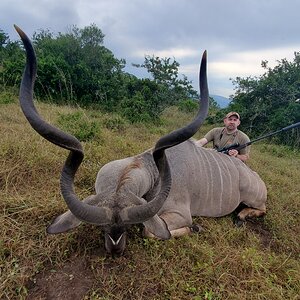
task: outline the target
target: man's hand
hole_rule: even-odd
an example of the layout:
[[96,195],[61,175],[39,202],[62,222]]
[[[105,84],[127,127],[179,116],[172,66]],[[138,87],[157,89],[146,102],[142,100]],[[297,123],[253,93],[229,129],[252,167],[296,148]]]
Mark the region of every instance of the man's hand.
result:
[[238,150],[234,149],[232,149],[228,151],[228,155],[231,156],[235,157],[239,159],[244,162],[249,159],[249,155],[247,154],[240,154],[239,155]]
[[228,151],[228,155],[231,156],[237,157],[238,153],[239,152],[235,149],[232,149]]

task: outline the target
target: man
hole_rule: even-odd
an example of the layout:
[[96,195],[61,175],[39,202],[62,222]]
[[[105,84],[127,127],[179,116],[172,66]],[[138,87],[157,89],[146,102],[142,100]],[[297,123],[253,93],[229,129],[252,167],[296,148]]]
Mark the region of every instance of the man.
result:
[[[238,130],[238,126],[240,125],[240,115],[236,112],[230,112],[225,116],[224,120],[224,127],[215,128],[211,130],[201,139],[197,141],[197,145],[203,146],[212,141],[215,149],[220,149],[224,147],[235,143],[239,143],[241,145],[246,143],[250,141],[249,137],[242,131]],[[238,158],[244,162],[249,158],[250,147],[249,146],[245,148],[238,151],[235,149],[229,150],[228,154]]]

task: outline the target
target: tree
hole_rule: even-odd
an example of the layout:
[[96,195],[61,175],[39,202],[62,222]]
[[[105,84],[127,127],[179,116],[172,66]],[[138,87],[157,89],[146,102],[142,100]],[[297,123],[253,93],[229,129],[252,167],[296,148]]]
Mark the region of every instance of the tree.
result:
[[146,55],[143,64],[132,64],[136,67],[141,67],[146,68],[147,72],[153,77],[154,82],[161,86],[162,92],[164,95],[163,99],[166,101],[166,105],[171,105],[178,104],[178,102],[192,98],[197,98],[197,92],[193,88],[191,83],[184,74],[180,80],[179,76],[178,71],[180,65],[175,59],[167,58],[161,58],[153,56]]
[[96,104],[106,110],[116,110],[118,104],[123,97],[122,92],[124,88],[120,82],[122,77],[125,61],[116,59],[111,51],[103,46],[104,35],[100,29],[94,24],[80,29],[74,25],[66,34],[60,33],[56,36],[48,31],[42,31],[34,35],[33,40],[36,47],[39,61],[39,77],[37,83],[37,96],[44,97],[59,102],[63,101],[74,102],[84,105]]
[[[300,97],[300,52],[294,52],[294,59],[291,63],[285,59],[278,61],[278,65],[273,68],[268,67],[268,61],[262,61],[262,66],[265,70],[264,74],[258,77],[251,77],[243,78],[237,77],[233,82],[236,87],[236,91],[232,101],[229,107],[230,110],[235,110],[240,112],[243,119],[242,128],[251,134],[257,136],[265,133],[274,131],[300,121],[300,105],[294,101]],[[299,135],[299,129],[295,129],[285,134],[276,136],[276,141],[294,146],[300,146]]]
[[6,46],[5,45],[9,39],[8,35],[4,33],[4,31],[0,29],[0,49],[2,49]]
[[[133,122],[148,122],[159,118],[160,114],[167,106],[177,104],[181,101],[198,98],[197,92],[193,89],[191,83],[185,75],[179,76],[178,72],[179,64],[175,59],[146,56],[144,64],[139,66],[147,69],[154,79],[140,79],[123,71],[126,63],[125,59],[117,59],[111,51],[104,46],[104,34],[94,23],[81,29],[76,26],[71,26],[67,32],[55,34],[46,28],[34,33],[32,39],[38,62],[38,74],[35,86],[35,96],[39,99],[63,104],[67,103],[85,106],[93,106],[109,112],[118,112]],[[0,31],[0,49],[1,61],[0,65],[1,87],[13,86],[19,87],[25,63],[25,55],[21,42],[10,42],[7,35]],[[141,113],[141,118],[135,117],[135,113]]]
[[0,82],[1,86],[5,88],[8,86],[14,87],[18,85],[21,79],[22,74],[24,66],[24,56],[20,47],[19,42],[11,42],[7,34],[0,30],[0,76],[1,80]]

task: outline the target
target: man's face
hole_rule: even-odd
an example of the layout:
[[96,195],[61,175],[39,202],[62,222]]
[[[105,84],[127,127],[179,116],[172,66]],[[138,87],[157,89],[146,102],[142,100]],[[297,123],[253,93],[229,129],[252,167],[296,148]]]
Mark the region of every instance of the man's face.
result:
[[240,121],[237,116],[233,115],[233,116],[228,117],[230,118],[225,118],[224,121],[225,126],[228,131],[232,131],[236,130],[239,125],[240,125]]

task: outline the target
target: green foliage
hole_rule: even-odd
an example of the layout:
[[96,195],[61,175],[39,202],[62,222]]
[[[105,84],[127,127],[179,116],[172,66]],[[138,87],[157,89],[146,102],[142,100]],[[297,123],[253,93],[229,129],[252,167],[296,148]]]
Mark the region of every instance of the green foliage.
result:
[[101,30],[93,24],[90,26],[80,29],[75,26],[66,34],[59,33],[56,37],[48,31],[43,31],[34,35],[33,39],[38,57],[39,69],[39,74],[36,86],[36,94],[41,98],[46,98],[58,103],[67,102],[80,104],[86,106],[97,103],[103,109],[112,111],[116,109],[116,104],[120,101],[123,90],[123,86],[120,82],[125,61],[116,59],[110,50],[103,46],[104,35]]
[[207,118],[206,117],[206,122],[209,124],[216,124],[222,122],[222,121],[224,117],[224,111],[220,109],[220,107],[216,101],[211,97],[209,97],[209,114]]
[[78,138],[81,141],[87,141],[91,140],[97,135],[100,133],[100,127],[98,123],[94,121],[92,121],[81,111],[77,111],[77,112],[65,114],[60,114],[58,119],[58,123],[62,130],[71,134]]
[[124,129],[125,129],[126,123],[126,122],[121,116],[117,115],[116,116],[112,116],[106,120],[104,122],[105,127],[110,130],[114,131],[118,131],[118,132]]
[[196,112],[198,110],[199,104],[195,101],[191,99],[186,99],[188,100],[183,100],[178,103],[178,107],[180,111],[188,113],[192,112]]
[[220,107],[216,101],[213,97],[209,97],[209,107],[210,111],[216,112],[220,110]]
[[17,99],[14,93],[13,92],[8,90],[9,91],[6,91],[0,92],[0,104],[8,104],[16,102],[16,98]]
[[[124,72],[125,60],[115,58],[112,52],[104,46],[104,34],[94,23],[81,29],[76,26],[71,27],[67,32],[55,34],[49,30],[40,30],[34,33],[32,39],[38,62],[38,74],[35,86],[35,97],[43,101],[53,102],[59,104],[75,104],[84,107],[92,106],[107,112],[115,112],[120,114],[131,122],[157,122],[161,114],[166,107],[177,104],[181,101],[196,98],[197,94],[186,76],[178,74],[179,64],[175,59],[146,56],[144,64],[136,66],[146,68],[154,79],[139,79],[134,76]],[[6,34],[0,30],[0,75],[2,87],[12,87],[19,86],[25,62],[23,47],[20,42],[11,42]],[[140,112],[142,115],[134,115]]]
[[4,34],[4,31],[0,29],[0,49],[2,49],[9,39],[9,38],[5,32]]
[[146,68],[149,73],[153,76],[154,80],[158,83],[165,84],[168,86],[176,86],[178,83],[178,69],[180,65],[174,58],[172,62],[170,58],[163,58],[146,55],[145,58],[143,65],[140,65],[145,68]]
[[18,87],[20,83],[25,61],[24,56],[18,42],[11,42],[10,40],[6,40],[5,47],[0,47],[0,84],[4,87]]
[[[237,78],[233,82],[236,86],[236,92],[231,105],[228,109],[239,111],[242,117],[242,128],[253,136],[257,136],[274,131],[300,121],[300,104],[295,102],[296,98],[300,98],[300,52],[294,52],[294,59],[291,63],[285,59],[280,60],[274,68],[269,68],[266,61],[262,61],[262,66],[266,71],[262,76],[258,77]],[[296,147],[300,146],[300,129],[298,128],[274,137],[274,141]]]
[[124,98],[121,104],[121,114],[126,118],[132,123],[143,122],[149,122],[151,121],[151,117],[149,113],[148,112],[147,103],[144,98],[141,92],[137,92],[132,98]]
[[281,157],[285,158],[289,158],[292,159],[298,156],[299,150],[298,151],[297,147],[293,148],[290,147],[285,145],[276,145],[276,146],[273,144],[263,144],[260,151],[263,153],[268,153],[277,158],[281,158]]
[[[120,108],[121,108],[121,114],[126,115],[130,115],[131,122],[134,122],[133,119],[138,119],[140,123],[140,119],[139,116],[132,116],[132,114],[136,108],[134,110],[131,106],[131,101],[136,102],[138,97],[143,103],[142,106],[142,113],[150,116],[153,121],[156,121],[160,116],[164,109],[170,104],[166,101],[168,92],[166,87],[153,81],[149,79],[138,79],[132,76],[127,79],[126,88],[127,86],[127,95],[126,99],[122,101]],[[127,113],[124,114],[124,109],[126,105],[129,105]],[[146,119],[149,120],[148,116]],[[128,112],[131,111],[131,113]]]
[[197,92],[193,88],[190,82],[185,75],[182,75],[182,79],[179,78],[178,70],[180,65],[175,59],[167,58],[163,58],[152,56],[146,55],[144,61],[143,65],[135,64],[133,65],[137,67],[142,67],[146,69],[148,73],[152,75],[154,82],[163,87],[162,92],[164,95],[163,100],[167,102],[167,105],[172,105],[176,104],[180,101],[190,98],[197,98]]
[[[224,115],[223,116],[224,113],[220,108],[216,101],[211,97],[209,97],[209,112],[206,121],[209,124],[214,124],[218,123],[223,119]],[[192,99],[188,99],[186,100],[180,101],[178,105],[179,110],[188,113],[193,113],[195,114],[199,108],[199,105],[198,100],[196,101]]]

